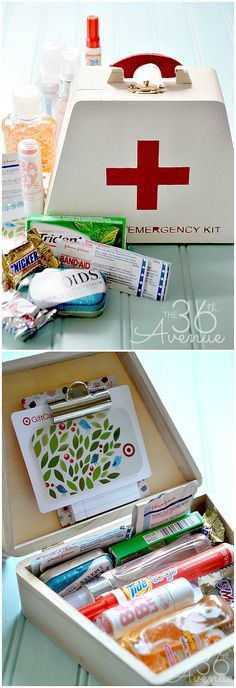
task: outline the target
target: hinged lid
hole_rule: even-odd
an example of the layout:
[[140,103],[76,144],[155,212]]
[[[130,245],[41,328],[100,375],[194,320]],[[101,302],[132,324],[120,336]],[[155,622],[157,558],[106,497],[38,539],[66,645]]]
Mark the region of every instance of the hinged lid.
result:
[[117,508],[64,529],[60,525],[56,511],[40,514],[11,420],[11,413],[22,409],[21,401],[24,397],[73,383],[75,379],[84,380],[110,375],[116,376],[118,384],[129,384],[153,475],[149,478],[150,495],[196,479],[201,484],[201,474],[143,368],[135,353],[121,353],[105,352],[93,354],[81,353],[43,353],[3,364],[3,485],[4,549],[7,553],[19,556],[53,545],[74,536],[87,532],[96,527],[101,527],[119,519],[126,523],[131,519],[132,504]]

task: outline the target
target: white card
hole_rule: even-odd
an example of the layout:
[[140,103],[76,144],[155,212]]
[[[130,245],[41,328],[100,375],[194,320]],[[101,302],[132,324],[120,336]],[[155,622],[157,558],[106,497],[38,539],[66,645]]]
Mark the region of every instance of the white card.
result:
[[[30,409],[13,413],[11,417],[32,484],[40,511],[45,512],[60,508],[84,498],[105,494],[109,491],[147,478],[151,473],[147,455],[129,387],[125,385],[110,390],[112,404],[110,409],[100,413],[88,414],[82,418],[57,424],[53,424],[53,416],[47,403],[34,409]],[[106,510],[106,501],[104,501],[104,510]]]

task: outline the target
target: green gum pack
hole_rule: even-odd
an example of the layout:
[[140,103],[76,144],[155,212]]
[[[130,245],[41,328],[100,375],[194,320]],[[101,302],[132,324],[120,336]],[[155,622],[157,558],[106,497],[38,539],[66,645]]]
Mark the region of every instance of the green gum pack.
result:
[[[56,216],[38,215],[30,215],[26,220],[26,230],[28,231],[34,227],[38,230],[40,234],[50,234],[54,230],[58,235],[62,234],[65,239],[77,234],[81,234],[90,239],[96,242],[118,247],[125,248],[126,244],[126,218],[108,217],[77,216],[61,215]],[[68,231],[63,231],[63,229]]]
[[179,537],[186,534],[204,527],[204,520],[198,512],[193,512],[151,529],[133,536],[130,539],[114,545],[109,548],[110,553],[115,557],[116,566],[122,564],[136,557],[143,555],[170,543]]

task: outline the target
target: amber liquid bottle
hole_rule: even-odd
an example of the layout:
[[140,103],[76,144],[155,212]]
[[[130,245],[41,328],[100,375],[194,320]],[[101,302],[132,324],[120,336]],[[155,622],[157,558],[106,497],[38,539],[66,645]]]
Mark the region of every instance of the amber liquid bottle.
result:
[[45,116],[42,114],[41,95],[38,87],[33,85],[23,85],[15,88],[12,95],[13,99],[14,112],[6,117],[4,119],[2,124],[4,136],[5,148],[6,153],[16,152],[18,144],[22,139],[33,139],[39,142],[40,148],[42,164],[42,169],[44,173],[50,173],[52,169],[54,162],[56,150],[56,120],[50,116]]
[[229,632],[233,624],[233,613],[229,604],[219,597],[214,595],[203,597],[199,602],[180,611],[169,615],[160,620],[138,628],[123,637],[121,644],[140,660],[144,662],[151,670],[157,673],[164,671],[174,665],[220,639]]

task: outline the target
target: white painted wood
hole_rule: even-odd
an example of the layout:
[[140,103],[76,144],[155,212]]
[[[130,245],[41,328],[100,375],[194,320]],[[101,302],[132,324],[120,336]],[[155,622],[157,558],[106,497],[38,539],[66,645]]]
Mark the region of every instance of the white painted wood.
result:
[[[203,662],[208,662],[210,667],[215,658],[226,649],[233,647],[233,633],[216,643],[188,659],[160,674],[155,674],[142,663],[125,650],[113,639],[109,638],[92,623],[68,604],[41,581],[31,574],[30,567],[30,558],[18,564],[17,574],[22,607],[24,615],[57,643],[87,670],[103,685],[154,685],[158,686],[169,685],[188,685],[188,676],[199,669]],[[203,497],[195,499],[193,506],[203,512],[207,506],[213,506],[213,501],[205,494]],[[226,523],[226,538],[232,542],[232,531]],[[223,521],[223,515],[219,514]]]
[[[233,243],[233,152],[226,110],[215,70],[203,67],[187,67],[181,72],[182,78],[163,79],[166,89],[162,94],[132,93],[128,88],[132,80],[126,79],[122,82],[109,82],[109,68],[99,67],[93,71],[88,67],[81,67],[74,79],[59,141],[56,159],[50,182],[45,209],[46,214],[81,214],[119,216],[121,212],[127,219],[127,243]],[[138,201],[137,180],[129,170],[136,169],[145,141],[154,147],[152,168],[147,162],[150,158],[150,149],[144,153],[139,166],[145,166],[147,185],[141,184],[142,199]],[[159,175],[158,193],[155,184],[157,166],[167,168],[187,168],[183,181],[175,183],[176,170],[162,183]],[[123,170],[121,180],[117,181],[119,167]],[[113,170],[112,179],[108,180],[109,170]],[[152,195],[147,196],[152,187]]]
[[55,511],[43,515],[39,512],[10,418],[11,411],[19,409],[21,398],[36,391],[44,391],[45,385],[51,388],[78,379],[78,369],[87,378],[91,376],[91,369],[96,377],[108,372],[109,365],[111,374],[115,374],[120,383],[129,383],[133,397],[152,471],[152,475],[149,482],[151,494],[195,478],[201,483],[201,475],[170,417],[135,354],[121,353],[79,354],[76,359],[74,354],[41,354],[3,365],[3,411],[4,415],[3,444],[3,477],[5,548],[7,553],[19,556],[65,540],[65,537],[86,533],[97,526],[102,527],[112,520],[130,518],[131,507],[127,505],[105,513],[69,527],[64,531],[59,525],[58,518]]

